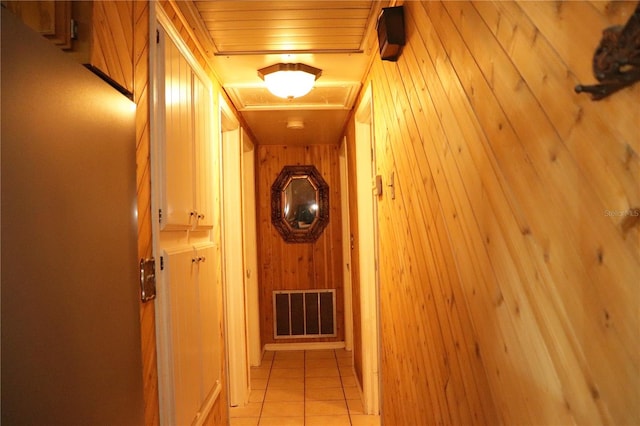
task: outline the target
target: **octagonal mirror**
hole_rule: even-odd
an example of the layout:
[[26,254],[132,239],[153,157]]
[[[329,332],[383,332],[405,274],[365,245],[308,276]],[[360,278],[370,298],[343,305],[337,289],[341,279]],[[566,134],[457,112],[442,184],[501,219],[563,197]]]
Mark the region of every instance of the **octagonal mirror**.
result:
[[274,182],[271,188],[271,213],[272,223],[285,241],[295,243],[315,242],[329,222],[329,189],[327,184],[313,165],[301,165],[299,166],[285,166]]

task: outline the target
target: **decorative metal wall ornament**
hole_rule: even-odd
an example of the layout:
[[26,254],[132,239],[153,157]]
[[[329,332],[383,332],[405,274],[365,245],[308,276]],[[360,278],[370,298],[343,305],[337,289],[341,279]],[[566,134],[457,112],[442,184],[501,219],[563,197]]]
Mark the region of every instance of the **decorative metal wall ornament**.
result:
[[600,100],[621,89],[631,85],[640,80],[640,1],[625,26],[614,26],[605,29],[599,45],[594,54],[592,66],[594,75],[600,83],[593,85],[577,85],[574,90],[578,93],[584,92],[592,94],[592,100]]
[[272,223],[287,243],[311,243],[316,241],[329,222],[329,186],[318,171],[313,165],[300,165],[296,166],[284,166],[282,170],[271,186],[271,217]]

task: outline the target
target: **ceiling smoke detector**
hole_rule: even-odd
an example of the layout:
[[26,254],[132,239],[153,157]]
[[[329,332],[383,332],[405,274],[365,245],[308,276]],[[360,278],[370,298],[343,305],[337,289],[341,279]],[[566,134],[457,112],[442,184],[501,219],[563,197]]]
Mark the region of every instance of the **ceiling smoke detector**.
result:
[[294,118],[287,120],[287,129],[297,130],[304,129],[304,121],[301,119],[292,119]]

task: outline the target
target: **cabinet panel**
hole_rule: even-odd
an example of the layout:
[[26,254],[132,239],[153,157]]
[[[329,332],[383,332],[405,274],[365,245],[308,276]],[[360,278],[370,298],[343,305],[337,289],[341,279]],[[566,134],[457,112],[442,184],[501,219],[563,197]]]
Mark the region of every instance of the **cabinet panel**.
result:
[[220,338],[221,311],[219,307],[221,290],[215,278],[214,257],[214,248],[197,249],[198,256],[206,260],[199,263],[198,287],[199,291],[200,315],[200,337],[202,344],[202,369],[201,376],[202,380],[201,397],[204,402],[209,397],[220,382],[221,360],[221,353],[219,345]]
[[193,92],[194,100],[193,104],[194,112],[194,134],[196,154],[196,168],[195,172],[196,182],[196,192],[195,207],[198,213],[198,226],[213,227],[212,212],[212,166],[211,161],[212,149],[212,145],[214,133],[212,127],[214,121],[213,116],[212,93],[208,86],[201,81],[198,77],[194,75],[193,82]]
[[163,229],[170,229],[174,227],[190,227],[194,206],[194,182],[192,130],[192,95],[191,91],[192,79],[192,72],[186,60],[181,54],[178,49],[170,40],[166,39],[164,47],[164,110],[165,131],[163,160],[164,166],[162,200],[163,212],[162,223]]
[[199,247],[186,247],[162,253],[165,271],[163,284],[166,290],[163,294],[169,307],[165,320],[170,331],[168,338],[172,356],[169,360],[172,383],[167,383],[173,391],[170,411],[173,411],[172,424],[190,424],[206,410],[219,387],[221,367],[220,326],[221,322],[220,311],[220,288],[215,277],[215,249],[210,244]]
[[198,74],[179,48],[162,30],[160,35],[159,86],[165,90],[158,97],[160,115],[159,120],[164,122],[164,133],[161,137],[163,150],[161,154],[162,181],[161,198],[162,211],[161,230],[167,230],[206,228],[213,228],[212,207],[212,186],[211,157],[214,132],[212,131],[213,115],[212,88]]
[[194,254],[192,249],[180,252],[164,254],[164,264],[168,278],[164,283],[168,288],[169,317],[170,337],[173,350],[173,358],[170,363],[172,368],[173,376],[174,408],[175,424],[191,424],[200,406],[200,383],[198,367],[200,362],[199,349],[199,334],[198,330],[199,320],[198,316],[197,273],[197,266],[192,260]]

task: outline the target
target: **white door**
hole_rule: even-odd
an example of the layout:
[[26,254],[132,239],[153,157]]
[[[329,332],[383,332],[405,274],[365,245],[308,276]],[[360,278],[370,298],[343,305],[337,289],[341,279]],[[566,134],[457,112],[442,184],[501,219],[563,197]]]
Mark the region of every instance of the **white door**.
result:
[[1,164],[2,204],[1,208],[2,322],[2,424],[62,425],[79,424],[144,425],[140,317],[140,292],[137,251],[135,135],[135,105],[125,97],[2,8],[1,89]]
[[349,197],[348,164],[346,138],[345,136],[340,147],[339,154],[340,172],[341,198],[342,230],[343,242],[342,246],[343,252],[343,267],[344,293],[345,349],[349,351],[353,350],[353,322],[351,266],[351,235],[349,215]]
[[375,143],[373,129],[372,90],[370,84],[356,113],[356,168],[358,211],[360,276],[361,310],[363,390],[365,410],[366,414],[379,414],[379,337],[378,314],[378,257],[377,214],[376,197],[373,192],[375,177]]
[[243,141],[242,165],[243,189],[243,209],[245,274],[246,292],[248,347],[250,366],[260,366],[262,354],[260,342],[260,328],[258,274],[257,247],[255,171],[255,149],[248,137],[244,136]]
[[245,272],[243,246],[243,211],[242,146],[241,129],[225,100],[221,98],[221,123],[223,186],[223,243],[226,338],[229,381],[229,405],[234,406],[244,406],[248,401],[250,388],[249,379],[249,366],[247,349]]

